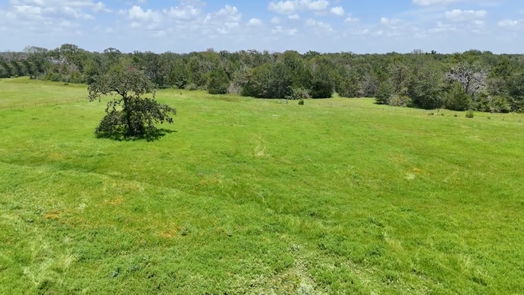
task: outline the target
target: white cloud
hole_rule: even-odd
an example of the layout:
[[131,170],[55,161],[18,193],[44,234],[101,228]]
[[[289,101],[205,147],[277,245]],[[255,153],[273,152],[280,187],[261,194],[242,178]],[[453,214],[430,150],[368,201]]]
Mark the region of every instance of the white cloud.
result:
[[283,35],[294,36],[299,31],[295,28],[293,28],[287,29],[281,26],[276,26],[270,31],[274,34],[279,35]]
[[498,26],[504,28],[515,28],[520,26],[524,24],[524,20],[519,20],[505,19],[498,22]]
[[145,10],[140,7],[141,6],[134,5],[129,9],[128,14],[129,19],[130,19],[134,21],[147,22],[159,21],[161,17],[161,13],[154,11],[150,9]]
[[344,21],[347,23],[354,23],[359,22],[359,19],[354,17],[349,16],[347,17],[346,17]]
[[269,2],[269,10],[281,14],[294,14],[299,11],[321,11],[326,10],[329,6],[329,2],[326,0],[285,0],[287,1]]
[[335,7],[332,7],[330,10],[331,13],[338,16],[343,16],[345,13],[345,11],[343,7],[339,6]]
[[398,19],[394,19],[385,17],[381,17],[383,18],[380,18],[380,23],[383,25],[389,25],[389,26],[398,24],[401,21]]
[[228,34],[234,29],[240,27],[240,22],[242,18],[242,15],[236,6],[227,5],[221,9],[214,13],[208,14],[204,20],[204,24],[208,27],[205,29],[217,32],[220,34]]
[[200,15],[201,13],[200,9],[191,5],[184,5],[182,6],[172,7],[163,11],[168,17],[171,17],[175,19],[184,20],[189,20],[196,17]]
[[484,10],[465,10],[455,9],[450,11],[446,11],[445,14],[446,19],[453,21],[459,22],[468,21],[473,21],[481,19],[486,17],[488,13]]
[[[10,27],[12,32],[19,30],[22,34],[28,34],[35,32],[50,34],[67,31],[71,34],[81,34],[76,30],[83,22],[95,19],[95,13],[110,12],[102,2],[96,2],[92,0],[76,0],[72,1],[62,0],[11,0],[6,8],[0,10],[0,26],[6,27]],[[33,42],[29,40],[26,42]]]
[[263,23],[260,19],[256,18],[251,18],[248,22],[247,24],[250,26],[261,26]]
[[314,28],[322,30],[331,32],[333,29],[331,25],[327,23],[313,19],[309,19],[306,21],[306,25]]
[[421,6],[430,6],[445,5],[453,3],[460,1],[461,0],[412,0],[413,4]]

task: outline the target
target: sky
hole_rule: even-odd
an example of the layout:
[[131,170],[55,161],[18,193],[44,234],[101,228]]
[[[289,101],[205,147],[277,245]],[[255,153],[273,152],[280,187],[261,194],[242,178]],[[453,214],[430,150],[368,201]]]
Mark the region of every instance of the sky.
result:
[[296,50],[301,51],[373,53],[396,52],[410,52],[416,49],[446,53],[460,52],[471,49],[488,50],[497,53],[524,53],[524,0],[282,0],[95,0],[0,0],[0,51],[21,51],[27,46],[37,46],[52,49],[69,42],[87,50],[101,51],[107,48],[117,48],[124,52],[141,51],[164,52],[168,51],[181,53],[211,49],[235,51],[252,49],[273,51]]

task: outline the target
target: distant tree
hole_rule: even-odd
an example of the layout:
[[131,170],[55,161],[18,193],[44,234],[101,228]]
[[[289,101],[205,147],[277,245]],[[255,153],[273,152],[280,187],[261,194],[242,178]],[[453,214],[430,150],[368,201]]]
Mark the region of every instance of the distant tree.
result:
[[212,94],[226,94],[228,90],[229,84],[229,80],[227,75],[223,69],[217,69],[213,71],[212,71],[209,76],[207,88],[209,93]]
[[317,57],[312,62],[312,77],[310,89],[310,94],[312,98],[331,98],[334,91],[335,85],[335,73],[333,72],[334,66],[330,61],[330,60],[324,57]]
[[451,69],[447,74],[447,79],[452,82],[450,83],[457,82],[461,84],[465,93],[469,95],[474,96],[478,93],[482,91],[486,88],[487,80],[487,72],[477,63],[473,64],[469,63],[460,63],[451,68]]
[[13,70],[11,66],[5,60],[1,59],[0,60],[0,77],[3,78],[7,78],[13,76]]
[[447,109],[459,111],[464,111],[470,109],[472,102],[471,96],[467,94],[460,83],[455,82],[448,93],[446,95],[444,100],[444,104]]
[[251,96],[261,98],[285,98],[292,94],[292,78],[289,74],[284,65],[280,63],[274,64],[264,64],[254,69],[248,73],[242,87],[242,95]]
[[403,92],[403,89],[406,88],[406,83],[408,82],[409,74],[409,69],[405,64],[398,62],[393,63],[389,68],[391,83],[393,87],[393,91],[398,94]]
[[386,81],[381,82],[378,88],[376,96],[376,102],[379,104],[389,104],[389,101],[393,94],[393,87],[390,82],[386,80]]
[[[164,122],[173,123],[172,115],[176,114],[176,110],[168,105],[159,104],[155,99],[155,89],[154,85],[143,72],[128,65],[120,65],[112,69],[107,73],[96,78],[94,82],[88,87],[90,101],[98,99],[103,95],[113,95],[113,97],[108,103],[106,109],[106,115],[102,120],[96,130],[97,136],[101,137],[118,138],[146,138],[151,139],[158,135],[159,130],[155,126],[155,124]],[[152,94],[151,99],[143,96],[147,94]]]
[[333,89],[334,87],[333,82],[320,76],[317,76],[313,79],[310,91],[312,99],[313,98],[331,98],[333,94]]
[[312,97],[330,97],[334,91],[344,97],[377,97],[379,102],[402,106],[429,108],[441,107],[445,104],[450,108],[462,108],[462,104],[451,98],[464,99],[456,88],[455,83],[460,84],[464,91],[471,99],[470,107],[474,110],[507,111],[509,105],[511,111],[524,111],[523,75],[519,72],[524,68],[524,54],[505,54],[501,55],[475,50],[452,54],[426,53],[418,50],[408,54],[391,53],[383,54],[326,53],[310,52],[304,54],[294,51],[279,53],[260,52],[255,50],[232,52],[211,50],[186,54],[141,52],[123,53],[113,48],[106,49],[102,53],[86,51],[73,44],[65,44],[51,51],[36,47],[28,47],[22,52],[0,52],[0,77],[9,77],[25,75],[55,81],[93,83],[96,77],[105,75],[116,65],[124,60],[145,74],[158,87],[173,87],[192,90],[203,89],[216,93],[228,92],[264,98],[282,98],[295,96],[297,90],[304,90]]
[[23,65],[21,62],[14,60],[10,63],[12,71],[12,76],[18,77],[19,76],[23,76],[25,73],[23,66]]
[[286,76],[290,76],[292,81],[292,88],[304,88],[306,89],[311,87],[311,79],[312,81],[311,71],[307,64],[299,53],[295,51],[285,51],[280,58],[280,61],[283,65],[283,70],[287,71]]
[[524,112],[524,72],[512,75],[508,82],[508,90],[511,100],[512,110],[519,112]]
[[362,83],[361,81],[362,89],[362,95],[365,97],[375,97],[378,89],[379,83],[379,82],[374,72],[367,72],[362,78]]
[[355,71],[351,71],[343,74],[345,75],[341,77],[337,81],[336,89],[337,93],[341,96],[351,98],[360,96],[361,91],[360,87],[360,83],[358,75]]
[[411,76],[408,85],[407,93],[412,102],[413,106],[425,109],[433,109],[442,107],[442,96],[441,77],[439,72],[431,66],[425,66],[427,67],[418,68]]

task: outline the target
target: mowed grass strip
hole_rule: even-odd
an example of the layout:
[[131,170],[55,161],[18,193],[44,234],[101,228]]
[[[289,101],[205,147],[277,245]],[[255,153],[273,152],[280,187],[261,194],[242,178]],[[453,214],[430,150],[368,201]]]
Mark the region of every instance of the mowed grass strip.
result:
[[62,294],[76,293],[283,294],[518,294],[524,287],[524,115],[478,113],[470,120],[461,112],[419,110],[375,105],[371,99],[306,100],[305,106],[279,100],[263,100],[176,90],[160,90],[157,99],[178,108],[175,124],[162,126],[172,131],[156,142],[95,139],[93,131],[104,113],[105,102],[87,102],[86,86],[19,79],[0,79],[0,294],[37,293]]

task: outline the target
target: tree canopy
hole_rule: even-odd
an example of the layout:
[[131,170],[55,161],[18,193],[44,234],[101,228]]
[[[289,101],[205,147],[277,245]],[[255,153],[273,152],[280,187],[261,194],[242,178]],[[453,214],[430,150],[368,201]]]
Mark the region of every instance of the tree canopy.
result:
[[[162,132],[154,125],[160,123],[173,123],[172,115],[176,114],[176,110],[168,105],[158,103],[155,98],[155,86],[147,76],[141,71],[132,66],[126,65],[119,65],[114,67],[106,73],[95,77],[93,82],[88,86],[89,98],[91,101],[99,99],[103,96],[108,95],[112,96],[106,107],[106,114],[96,129],[96,134],[100,137],[107,137],[119,139],[141,138],[152,139],[159,136]],[[147,94],[151,94],[151,97],[146,97]]]
[[[453,54],[424,53],[420,51],[406,54],[391,53],[385,54],[322,53],[310,52],[303,54],[293,51],[274,53],[253,51],[225,52],[216,52],[212,50],[184,54],[143,52],[123,53],[111,47],[101,52],[89,52],[71,44],[66,44],[52,50],[30,47],[23,52],[12,52],[0,53],[0,77],[30,76],[34,78],[77,83],[93,83],[97,78],[105,75],[123,60],[142,73],[159,88],[169,87],[207,90],[211,93],[234,93],[261,98],[290,98],[301,92],[301,97],[328,98],[335,92],[344,97],[375,97],[379,103],[425,108],[437,108],[446,107],[462,109],[466,100],[469,108],[477,110],[504,111],[524,111],[524,55],[497,55],[490,52],[471,51]],[[461,87],[466,96],[460,96],[457,84]],[[452,98],[463,101],[457,106],[458,101],[452,102]]]

